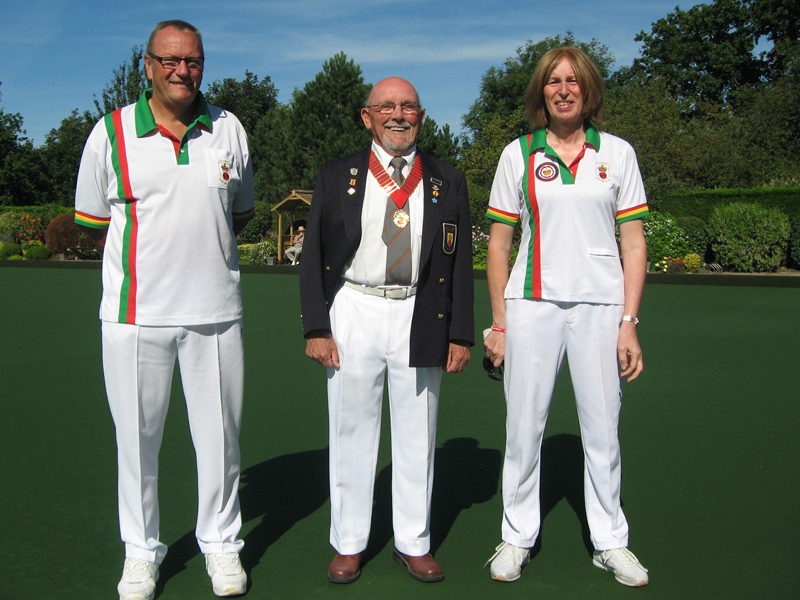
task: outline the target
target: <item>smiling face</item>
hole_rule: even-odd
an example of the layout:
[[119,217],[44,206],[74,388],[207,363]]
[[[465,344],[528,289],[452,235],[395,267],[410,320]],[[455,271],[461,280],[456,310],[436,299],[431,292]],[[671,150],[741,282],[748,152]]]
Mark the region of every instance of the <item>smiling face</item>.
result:
[[401,78],[392,77],[383,80],[374,85],[369,97],[368,104],[372,106],[384,103],[396,103],[392,114],[385,115],[373,108],[366,107],[361,110],[362,119],[366,127],[372,131],[375,142],[393,156],[401,156],[414,145],[425,114],[424,110],[420,109],[417,114],[404,114],[400,105],[404,103],[419,104],[418,94],[413,86],[407,81]]
[[[181,61],[176,69],[165,69],[160,62],[145,54],[145,64],[147,77],[152,81],[153,93],[151,101],[174,113],[182,112],[191,109],[202,81],[202,70],[191,71],[185,61]],[[152,53],[162,57],[174,57],[183,58],[203,56],[202,48],[195,34],[190,31],[182,31],[174,27],[165,27],[153,38]]]
[[545,106],[550,118],[550,127],[566,126],[573,127],[581,127],[584,120],[583,109],[584,111],[583,95],[572,65],[568,58],[564,57],[552,72],[545,84],[544,89]]

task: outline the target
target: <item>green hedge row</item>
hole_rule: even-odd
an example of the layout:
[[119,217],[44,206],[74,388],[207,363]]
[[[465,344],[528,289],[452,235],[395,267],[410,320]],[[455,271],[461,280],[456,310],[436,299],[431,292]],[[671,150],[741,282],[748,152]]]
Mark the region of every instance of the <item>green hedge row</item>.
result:
[[647,199],[651,209],[670,214],[675,217],[696,217],[707,223],[715,207],[740,202],[751,204],[756,204],[769,208],[779,209],[784,213],[791,216],[800,215],[800,188],[756,188],[752,189],[728,189],[670,192],[656,195]]

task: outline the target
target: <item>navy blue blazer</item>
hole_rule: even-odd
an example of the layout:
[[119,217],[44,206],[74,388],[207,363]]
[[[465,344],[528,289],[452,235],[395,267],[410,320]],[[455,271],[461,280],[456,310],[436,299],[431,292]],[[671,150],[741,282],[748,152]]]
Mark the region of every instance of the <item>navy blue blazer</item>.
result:
[[[417,293],[409,340],[411,367],[425,367],[446,366],[450,341],[474,345],[473,284],[470,208],[465,177],[461,171],[431,156],[418,152],[422,165],[424,193],[424,211]],[[352,155],[320,165],[308,219],[300,268],[300,290],[304,336],[319,330],[330,332],[329,308],[341,285],[341,276],[347,263],[358,249],[361,239],[361,218],[367,178],[370,174],[368,164],[370,147]],[[455,234],[454,244],[449,244],[445,229]],[[434,185],[439,187],[438,196],[434,196]]]

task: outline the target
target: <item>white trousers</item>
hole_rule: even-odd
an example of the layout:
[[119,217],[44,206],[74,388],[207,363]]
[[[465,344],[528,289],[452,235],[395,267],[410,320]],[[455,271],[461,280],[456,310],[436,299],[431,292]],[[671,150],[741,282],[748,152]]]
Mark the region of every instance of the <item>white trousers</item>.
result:
[[555,382],[567,353],[577,407],[585,458],[584,487],[586,513],[594,548],[600,550],[626,547],[628,542],[628,526],[620,504],[621,467],[618,428],[622,388],[617,358],[617,344],[623,306],[556,302],[525,299],[507,299],[506,304],[505,388],[507,403],[507,440],[503,474],[504,518],[502,528],[503,540],[519,547],[532,547],[538,537],[540,526],[540,456],[544,431]]
[[333,336],[338,348],[341,368],[328,368],[328,387],[330,442],[331,543],[338,552],[346,555],[362,552],[366,548],[370,530],[374,487],[379,446],[384,379],[388,372],[391,436],[393,524],[395,545],[400,552],[414,556],[425,555],[430,549],[429,529],[438,400],[442,368],[409,368],[409,338],[415,298],[390,299],[366,295],[345,286],[337,294],[330,310]]
[[196,535],[202,553],[240,552],[244,543],[237,538],[241,525],[238,491],[240,468],[239,437],[243,392],[243,361],[242,322],[238,321],[187,327],[149,327],[109,322],[102,322],[103,362],[108,400],[115,425],[118,453],[118,482],[120,529],[127,556],[161,564],[168,548],[159,541],[158,460],[168,406],[175,359],[179,362],[191,433],[196,455],[198,479],[198,511]]

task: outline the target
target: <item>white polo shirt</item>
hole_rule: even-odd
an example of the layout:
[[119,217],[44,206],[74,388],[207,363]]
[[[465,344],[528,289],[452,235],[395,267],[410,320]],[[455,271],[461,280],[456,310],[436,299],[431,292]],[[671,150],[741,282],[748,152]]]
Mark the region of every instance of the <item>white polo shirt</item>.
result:
[[179,141],[158,128],[147,100],[153,93],[148,89],[137,102],[106,115],[94,128],[84,148],[76,189],[76,223],[96,228],[108,228],[103,261],[103,294],[100,312],[101,320],[150,326],[195,325],[231,321],[242,317],[242,307],[236,239],[232,231],[233,219],[250,219],[254,205],[253,179],[246,133],[234,115],[208,105],[199,93],[197,117]]
[[644,188],[634,151],[628,143],[615,136],[588,128],[583,153],[569,166],[564,164],[546,141],[546,129],[540,129],[509,144],[501,155],[492,188],[487,218],[512,225],[521,221],[523,229],[519,252],[505,291],[505,298],[536,298],[557,301],[608,304],[624,304],[623,278],[614,224],[646,216],[648,212]]

